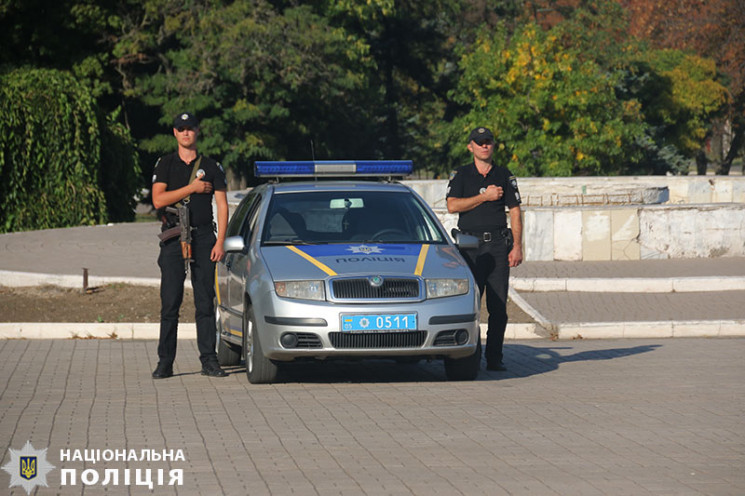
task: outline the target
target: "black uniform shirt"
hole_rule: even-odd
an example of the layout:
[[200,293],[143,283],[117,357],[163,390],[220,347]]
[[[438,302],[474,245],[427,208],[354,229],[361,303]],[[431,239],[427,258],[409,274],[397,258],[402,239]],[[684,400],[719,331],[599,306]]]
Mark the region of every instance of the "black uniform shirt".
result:
[[521,200],[515,176],[506,167],[494,165],[485,177],[479,173],[475,164],[472,162],[457,169],[451,177],[448,187],[446,197],[461,198],[468,198],[478,195],[490,185],[502,187],[504,194],[499,200],[485,202],[470,210],[459,214],[458,226],[462,231],[475,232],[494,231],[507,226],[506,219],[505,206],[512,208],[520,205]]
[[[159,159],[155,166],[152,183],[158,182],[167,184],[166,191],[176,190],[189,184],[196,159],[187,164],[179,157],[178,152],[174,152]],[[213,222],[212,203],[213,192],[207,193],[191,194],[189,206],[191,226],[196,227],[209,225]],[[205,172],[201,180],[212,183],[213,190],[227,190],[226,176],[222,167],[217,161],[203,155],[198,168]]]

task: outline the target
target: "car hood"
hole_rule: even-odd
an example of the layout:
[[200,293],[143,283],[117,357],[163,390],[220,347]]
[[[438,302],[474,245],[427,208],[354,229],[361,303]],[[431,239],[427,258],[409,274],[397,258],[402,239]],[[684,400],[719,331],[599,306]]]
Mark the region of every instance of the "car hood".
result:
[[261,248],[262,255],[274,280],[321,279],[334,276],[375,275],[420,276],[430,278],[468,278],[468,268],[454,246],[445,244],[386,244],[340,244],[318,245],[266,246]]

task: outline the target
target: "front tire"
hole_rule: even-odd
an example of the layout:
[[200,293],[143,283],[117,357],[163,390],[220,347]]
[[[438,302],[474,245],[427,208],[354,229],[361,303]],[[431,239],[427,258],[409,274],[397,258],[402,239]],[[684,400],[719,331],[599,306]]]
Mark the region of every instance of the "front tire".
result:
[[252,308],[246,304],[246,310],[243,316],[243,334],[244,344],[243,349],[245,354],[246,372],[249,382],[253,384],[267,384],[275,381],[278,373],[278,366],[264,355],[261,345],[256,326]]
[[480,370],[482,351],[480,335],[477,341],[476,352],[470,356],[458,359],[444,358],[444,365],[447,379],[451,381],[471,381],[476,379]]

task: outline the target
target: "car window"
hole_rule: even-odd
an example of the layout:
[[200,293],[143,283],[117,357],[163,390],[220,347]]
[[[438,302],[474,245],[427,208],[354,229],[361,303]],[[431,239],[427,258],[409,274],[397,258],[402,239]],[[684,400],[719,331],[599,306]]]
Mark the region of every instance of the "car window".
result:
[[226,236],[228,237],[240,234],[242,226],[243,226],[246,220],[246,214],[256,201],[260,195],[257,194],[255,189],[252,189],[240,203],[232,215],[226,231]]
[[297,192],[274,194],[268,210],[262,242],[270,244],[305,243],[391,242],[396,243],[433,243],[444,242],[443,235],[429,210],[411,192],[357,191],[330,191],[326,192]]
[[246,241],[248,244],[251,240],[250,239],[257,229],[255,229],[261,204],[261,197],[259,196],[255,202],[254,201],[247,215],[247,220],[244,226],[243,234]]

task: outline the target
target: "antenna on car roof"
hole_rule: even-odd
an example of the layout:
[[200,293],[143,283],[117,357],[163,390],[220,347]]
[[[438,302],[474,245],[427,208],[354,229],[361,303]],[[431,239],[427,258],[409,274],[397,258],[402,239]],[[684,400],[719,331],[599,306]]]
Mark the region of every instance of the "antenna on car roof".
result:
[[314,145],[312,137],[310,140],[310,144],[312,160],[315,161]]

